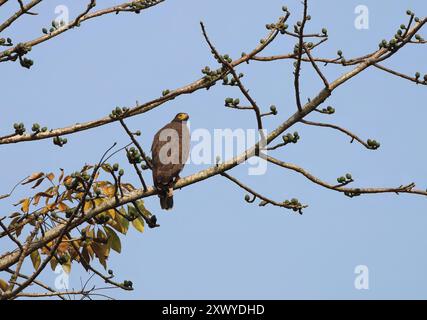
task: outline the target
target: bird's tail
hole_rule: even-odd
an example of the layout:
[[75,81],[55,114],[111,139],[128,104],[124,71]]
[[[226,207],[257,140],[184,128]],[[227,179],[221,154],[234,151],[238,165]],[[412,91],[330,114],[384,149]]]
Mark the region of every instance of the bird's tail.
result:
[[159,193],[160,202],[161,208],[165,210],[169,210],[173,208],[173,188],[168,188],[168,189],[164,191]]

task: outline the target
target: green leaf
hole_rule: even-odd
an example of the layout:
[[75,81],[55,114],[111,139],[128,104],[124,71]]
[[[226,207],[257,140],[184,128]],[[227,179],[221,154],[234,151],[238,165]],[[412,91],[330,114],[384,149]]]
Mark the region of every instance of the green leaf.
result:
[[41,263],[41,260],[40,255],[38,250],[34,250],[30,255],[31,259],[33,265],[36,270],[38,269]]
[[104,230],[105,230],[108,236],[108,243],[111,248],[112,249],[117,252],[120,253],[121,253],[121,241],[119,237],[114,230],[107,226],[104,226]]
[[8,286],[7,282],[1,279],[0,280],[0,290],[4,292],[6,292],[8,288]]
[[144,220],[139,216],[138,218],[132,221],[132,225],[133,225],[135,229],[142,233],[144,230]]
[[129,205],[127,206],[128,210],[128,216],[132,218],[135,218],[139,216],[139,214],[137,210],[134,206]]
[[143,200],[140,200],[136,201],[137,208],[142,212],[144,216],[148,218],[148,217],[152,216],[152,213],[148,210],[146,208],[144,204],[144,201]]
[[108,238],[106,234],[100,229],[98,229],[97,234],[97,239],[104,240],[106,240]]
[[129,219],[128,221],[125,217],[126,215],[126,211],[123,207],[119,209],[120,214],[117,213],[116,216],[116,221],[122,226],[123,232],[121,233],[126,234],[129,228]]

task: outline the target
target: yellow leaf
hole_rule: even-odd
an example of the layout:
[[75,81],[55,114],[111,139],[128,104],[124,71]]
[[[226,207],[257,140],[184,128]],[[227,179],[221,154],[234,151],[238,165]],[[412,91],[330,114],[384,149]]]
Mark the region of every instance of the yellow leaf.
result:
[[82,173],[94,167],[91,165],[87,165],[87,164],[81,169],[81,173]]
[[113,219],[115,219],[116,213],[114,209],[110,209],[106,211],[107,215],[111,217]]
[[92,207],[92,202],[90,201],[86,201],[84,205],[84,212],[88,212],[91,208],[92,210],[93,205]]
[[47,204],[41,211],[41,213],[45,214],[45,213],[54,211],[56,208],[57,204],[55,203],[50,203],[52,204]]
[[32,263],[36,271],[38,269],[41,263],[41,260],[40,255],[38,250],[34,250],[30,255]]
[[94,230],[95,229],[88,229],[86,232],[87,237],[93,239],[95,237]]
[[54,256],[50,261],[50,264],[52,271],[56,271],[55,270],[58,264],[58,262]]
[[61,265],[64,271],[68,274],[71,272],[71,261],[67,261],[67,262]]
[[120,214],[116,214],[114,219],[110,219],[108,222],[109,225],[119,232],[123,234],[126,234],[128,230],[129,226],[129,220],[128,220],[123,216],[126,215],[126,211],[123,207],[119,209]]
[[29,212],[30,200],[31,199],[28,198],[24,199],[22,203],[22,207],[21,209],[24,213],[28,213]]
[[108,197],[114,197],[115,193],[115,187],[109,182],[103,181],[101,181],[97,183],[97,188],[99,188],[103,193],[105,195]]
[[0,280],[0,290],[4,292],[7,291],[8,287],[8,286],[7,282],[1,279]]
[[41,196],[40,194],[36,194],[33,199],[33,202],[34,206],[37,206],[40,200]]
[[45,191],[47,194],[51,194],[49,195],[54,196],[58,195],[58,186],[54,186],[49,188]]
[[87,246],[85,247],[87,250],[87,252],[91,259],[95,258],[94,257],[94,252],[91,246]]
[[136,219],[132,221],[132,225],[133,225],[135,229],[142,233],[144,230],[144,220],[140,217],[136,218]]
[[64,186],[70,186],[73,180],[74,179],[70,176],[66,176],[63,181]]

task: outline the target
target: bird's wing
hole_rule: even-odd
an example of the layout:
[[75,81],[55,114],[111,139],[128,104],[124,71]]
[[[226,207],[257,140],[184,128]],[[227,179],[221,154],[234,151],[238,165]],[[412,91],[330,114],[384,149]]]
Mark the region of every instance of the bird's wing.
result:
[[[153,181],[157,185],[167,185],[173,182],[174,179],[182,169],[188,157],[189,151],[189,133],[187,127],[178,122],[171,122],[157,132],[154,138],[152,145]],[[185,141],[183,141],[183,133],[185,130]]]

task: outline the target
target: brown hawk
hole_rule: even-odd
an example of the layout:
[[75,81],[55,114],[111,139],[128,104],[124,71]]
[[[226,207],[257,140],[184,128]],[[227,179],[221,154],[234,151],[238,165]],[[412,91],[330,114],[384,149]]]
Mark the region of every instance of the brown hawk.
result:
[[182,170],[188,158],[190,149],[190,134],[186,123],[189,118],[188,114],[184,113],[178,113],[172,121],[158,131],[154,137],[151,149],[152,155],[152,170],[154,186],[157,188],[160,200],[161,208],[168,210],[173,207],[173,187],[179,178],[179,174]]

